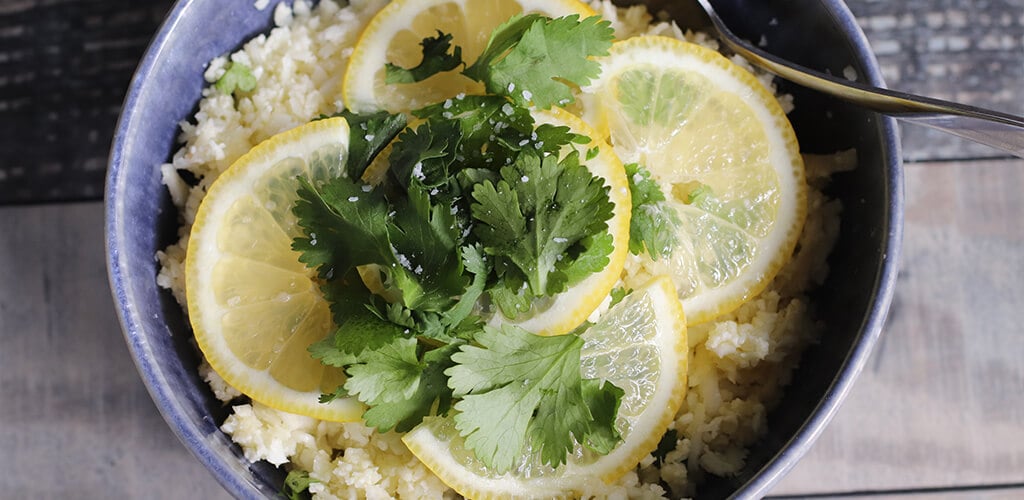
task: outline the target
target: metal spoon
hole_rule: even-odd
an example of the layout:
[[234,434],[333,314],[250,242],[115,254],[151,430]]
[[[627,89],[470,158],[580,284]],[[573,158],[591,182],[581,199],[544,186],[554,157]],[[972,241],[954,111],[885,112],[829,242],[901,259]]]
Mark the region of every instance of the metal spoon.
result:
[[1009,114],[966,105],[872,86],[840,78],[803,67],[770,54],[741,39],[727,28],[715,11],[709,0],[696,0],[710,19],[720,39],[726,46],[752,63],[778,76],[795,83],[833,96],[859,106],[892,116],[903,121],[926,126],[997,148],[1024,159],[1024,118]]

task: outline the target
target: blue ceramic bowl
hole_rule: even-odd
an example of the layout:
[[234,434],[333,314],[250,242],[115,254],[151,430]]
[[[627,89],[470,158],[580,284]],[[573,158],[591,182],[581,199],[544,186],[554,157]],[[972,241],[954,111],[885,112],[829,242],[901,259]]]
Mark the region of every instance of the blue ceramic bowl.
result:
[[[155,253],[175,240],[176,214],[159,176],[158,165],[168,160],[177,146],[178,123],[194,114],[204,84],[202,73],[208,60],[236,49],[247,39],[270,28],[273,6],[259,12],[248,3],[230,10],[216,0],[181,0],[176,4],[145,55],[130,86],[112,146],[106,189],[106,235],[109,277],[126,340],[145,384],[172,430],[228,491],[240,498],[274,497],[284,477],[282,472],[264,463],[252,465],[218,428],[226,412],[197,374],[198,357],[182,312],[168,292],[157,287]],[[838,175],[831,194],[845,203],[840,239],[830,261],[832,274],[815,298],[829,333],[807,353],[780,406],[768,416],[768,434],[752,447],[746,468],[736,477],[714,480],[701,489],[701,498],[760,497],[802,456],[835,412],[867,358],[882,328],[896,277],[903,214],[903,183],[897,134],[892,121],[799,88],[784,87],[796,97],[797,109],[791,116],[804,152],[829,152],[856,146],[861,162],[855,171]],[[808,66],[838,74],[851,65],[866,83],[882,84],[877,63],[854,19],[841,0],[715,0],[716,7],[737,32],[753,40],[767,39],[767,50]],[[676,0],[660,4],[682,20],[695,12]]]

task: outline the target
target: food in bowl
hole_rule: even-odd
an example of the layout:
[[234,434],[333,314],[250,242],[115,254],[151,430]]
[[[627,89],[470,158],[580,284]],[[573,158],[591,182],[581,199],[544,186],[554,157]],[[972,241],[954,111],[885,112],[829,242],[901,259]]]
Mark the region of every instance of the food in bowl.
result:
[[[781,109],[790,106],[785,97],[770,97],[770,79],[762,74],[758,81],[708,52],[677,40],[714,46],[703,34],[683,33],[671,23],[654,21],[642,8],[618,9],[608,4],[595,5],[622,40],[598,57],[606,71],[577,83],[583,89],[578,101],[563,103],[584,121],[567,112],[527,112],[532,121],[566,127],[575,135],[594,142],[564,142],[547,156],[562,165],[575,146],[577,156],[606,166],[589,178],[609,186],[604,199],[614,207],[594,234],[559,243],[575,249],[555,254],[576,261],[594,247],[583,244],[610,234],[612,251],[596,256],[608,262],[579,281],[546,300],[557,304],[522,318],[497,306],[470,305],[491,324],[524,326],[535,333],[566,333],[587,319],[601,336],[626,330],[607,327],[647,303],[664,303],[666,296],[682,298],[682,314],[672,306],[658,307],[650,320],[654,352],[661,354],[655,368],[687,366],[686,371],[662,370],[667,389],[645,399],[654,402],[652,417],[628,434],[621,425],[610,434],[617,446],[636,445],[624,458],[607,450],[603,455],[618,460],[610,466],[600,458],[567,458],[580,471],[597,462],[603,471],[573,483],[559,457],[535,467],[533,477],[557,477],[557,481],[535,481],[531,487],[564,489],[567,494],[590,496],[625,494],[629,496],[692,495],[704,474],[729,475],[742,468],[745,450],[763,431],[766,412],[776,400],[804,346],[818,334],[806,294],[825,277],[825,258],[836,236],[839,205],[819,192],[834,169],[852,167],[849,155],[801,162]],[[430,415],[408,432],[379,432],[361,421],[337,423],[329,420],[359,419],[364,404],[375,400],[351,386],[326,405],[319,402],[321,394],[333,391],[346,379],[335,374],[322,376],[314,387],[295,390],[309,375],[292,373],[293,362],[267,368],[278,353],[297,351],[274,343],[248,360],[238,347],[248,341],[226,341],[219,347],[209,340],[225,339],[223,318],[230,316],[234,331],[249,330],[254,345],[268,323],[282,323],[278,331],[290,331],[304,322],[320,327],[317,341],[331,333],[331,313],[317,296],[297,323],[288,323],[267,304],[298,303],[298,293],[260,295],[275,266],[224,267],[221,271],[220,228],[239,229],[250,234],[224,233],[229,242],[274,242],[258,230],[273,226],[305,229],[284,239],[286,244],[300,241],[307,254],[321,241],[282,200],[294,200],[299,188],[293,184],[281,190],[277,182],[295,177],[278,172],[285,158],[300,157],[306,166],[318,163],[311,154],[348,140],[344,153],[335,150],[326,157],[354,156],[351,145],[372,143],[371,133],[353,135],[359,120],[338,118],[314,119],[339,113],[349,107],[365,113],[396,105],[391,111],[409,111],[433,104],[436,123],[452,120],[444,115],[468,102],[478,103],[479,88],[449,88],[449,96],[432,96],[428,81],[364,86],[358,84],[387,79],[352,71],[353,60],[365,65],[374,37],[363,33],[367,25],[376,25],[374,35],[390,32],[387,21],[371,21],[383,7],[380,3],[357,3],[344,7],[325,1],[313,8],[302,2],[277,7],[273,31],[255,38],[231,56],[213,60],[206,72],[208,86],[193,122],[182,124],[184,144],[171,163],[160,168],[182,216],[181,241],[158,254],[162,267],[159,279],[189,311],[204,353],[212,363],[199,367],[219,399],[232,404],[232,413],[221,426],[252,461],[263,460],[308,473],[307,489],[317,496],[441,496],[453,488],[462,493],[508,492],[487,470],[510,465],[492,463],[476,469],[457,423]],[[690,92],[700,96],[731,84],[756,96],[733,106],[745,109],[754,101],[753,115],[732,123],[770,124],[762,129],[720,131],[722,120],[693,120],[704,128],[685,141],[672,141],[681,132],[664,116],[709,115],[672,107]],[[766,170],[747,169],[745,175],[727,170],[716,179],[682,175],[674,162],[681,150],[694,157],[748,151],[724,140],[749,133],[782,159],[751,155],[751,164],[765,164]],[[395,280],[409,280],[437,269],[419,265],[407,255],[391,249],[397,272],[362,266],[358,281],[391,304],[400,302],[412,310],[408,296],[390,296]],[[387,175],[390,169],[377,167],[370,157],[353,192],[337,199],[357,206],[372,195],[380,179],[366,172]],[[502,82],[498,102],[515,112],[550,96]],[[317,287],[330,281],[330,269],[309,269],[296,259],[283,266]],[[638,237],[622,238],[626,208],[632,221],[630,232],[646,219],[649,223],[647,238],[636,252],[627,252]],[[629,410],[643,389],[626,387],[628,376],[610,385],[624,391],[617,408]],[[712,86],[696,81],[672,81],[693,64],[713,75]],[[622,97],[661,97],[657,77],[671,84],[662,106],[644,107],[644,98],[634,102]],[[468,347],[493,347],[499,341],[481,334],[472,346],[445,342],[467,358],[474,352]],[[586,356],[594,337],[582,333],[581,364],[596,370],[599,355]],[[256,219],[262,211],[244,212],[245,198],[259,203],[275,222],[265,226]],[[687,341],[681,358],[672,355],[676,345],[665,340],[664,331],[674,331]],[[675,227],[668,233],[692,238],[666,245],[653,229]],[[415,74],[417,58],[382,62]],[[390,4],[391,10],[418,8],[432,3],[408,1]],[[405,178],[423,181],[427,175],[412,162]],[[587,6],[565,2],[543,8],[587,11]],[[470,61],[485,49],[465,44],[463,55]],[[730,189],[752,202],[729,206]],[[529,184],[528,174],[504,179],[506,185]],[[339,170],[319,180],[343,177],[343,164],[322,162]],[[517,147],[544,148],[528,134]],[[408,36],[417,50],[427,50],[427,39]],[[367,363],[341,363],[351,380],[358,377],[353,366]],[[295,358],[310,362],[305,341]],[[317,200],[310,185],[303,200],[309,205]],[[660,69],[682,59],[678,73]],[[616,193],[629,193],[630,202],[611,200]],[[571,454],[585,453],[578,441],[570,444]],[[209,322],[201,316],[220,302]],[[520,488],[528,482],[518,477],[511,487]],[[464,415],[471,412],[455,403],[454,410]],[[491,291],[491,301],[498,304],[500,292]],[[246,248],[235,250],[244,257],[253,257]],[[375,63],[371,74],[387,72]],[[304,414],[300,415],[272,408],[269,404]],[[730,221],[729,227],[712,224],[716,220]],[[392,23],[410,18],[392,14]],[[240,283],[238,275],[259,278]],[[706,289],[729,291],[717,297]],[[675,327],[686,314],[686,328]],[[523,336],[531,346],[542,341]],[[464,391],[462,401],[470,401],[471,391]],[[461,262],[441,259],[458,269]],[[749,258],[760,249],[764,259]],[[616,399],[611,389],[599,394]],[[537,489],[537,493],[548,497],[551,490]],[[384,147],[381,158],[395,154]],[[259,251],[261,259],[278,259]],[[231,366],[248,367],[235,374]],[[460,203],[450,199],[453,213]],[[269,194],[251,197],[259,189]],[[525,289],[533,284],[519,279]],[[711,263],[702,268],[692,262]]]

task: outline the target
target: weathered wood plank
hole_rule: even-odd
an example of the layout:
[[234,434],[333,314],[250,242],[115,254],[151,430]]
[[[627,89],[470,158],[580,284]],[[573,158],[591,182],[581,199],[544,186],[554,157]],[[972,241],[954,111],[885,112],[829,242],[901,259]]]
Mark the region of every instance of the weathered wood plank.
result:
[[227,493],[174,436],[153,405],[131,360],[113,309],[103,257],[102,203],[0,207],[0,336],[0,455],[0,498],[227,498]]
[[[888,86],[896,89],[943,99],[1024,115],[1024,35],[1024,0],[846,0],[866,34],[877,57]],[[926,128],[908,125],[903,127],[904,156],[910,160],[987,158],[1007,155],[997,150]]]
[[135,68],[173,0],[53,0],[0,1],[0,203],[66,200],[93,200],[101,198],[110,142],[124,96]]
[[1024,159],[965,163],[921,163],[907,167],[907,202],[904,251],[896,298],[881,342],[838,415],[807,455],[774,491],[778,494],[788,494],[1024,483],[1024,334],[1024,199]]
[[[0,204],[65,200],[93,200],[101,198],[109,144],[124,95],[137,62],[173,1],[169,0],[64,0],[58,1],[22,0],[0,2]],[[878,55],[889,85],[894,88],[1024,114],[1024,15],[1024,0],[847,0]],[[986,157],[1001,154],[992,149],[922,128],[907,126],[904,132],[906,158],[913,160]]]

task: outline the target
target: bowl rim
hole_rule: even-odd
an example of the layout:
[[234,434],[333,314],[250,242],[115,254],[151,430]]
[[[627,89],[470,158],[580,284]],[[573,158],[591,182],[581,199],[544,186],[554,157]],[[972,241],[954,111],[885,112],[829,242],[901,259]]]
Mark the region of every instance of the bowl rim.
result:
[[170,35],[195,0],[177,0],[151,41],[130,82],[114,132],[114,137],[108,160],[107,176],[104,193],[104,225],[108,278],[122,332],[138,371],[159,412],[177,437],[214,477],[227,492],[239,498],[256,499],[262,498],[255,486],[238,475],[237,469],[229,464],[224,457],[210,450],[206,434],[190,420],[182,396],[170,390],[167,373],[155,360],[153,348],[146,336],[141,334],[145,322],[129,297],[128,284],[139,271],[130,267],[120,249],[126,238],[124,234],[127,216],[121,193],[126,191],[126,177],[123,172],[128,133],[141,118],[137,104],[142,86],[165,50]]
[[[119,249],[125,240],[126,211],[121,194],[127,189],[123,169],[128,133],[141,118],[137,103],[142,86],[164,52],[171,34],[183,15],[196,0],[177,0],[150,43],[131,80],[115,130],[109,157],[104,196],[104,225],[108,279],[122,331],[137,369],[158,410],[178,438],[228,492],[240,498],[260,499],[264,496],[256,485],[242,478],[225,456],[211,451],[207,436],[190,418],[182,396],[170,390],[167,374],[155,359],[152,346],[142,331],[145,323],[129,296],[128,285],[139,271],[132,269]],[[904,202],[901,146],[895,119],[879,115],[877,128],[886,169],[886,195],[889,205],[883,239],[882,261],[876,272],[870,310],[863,319],[851,349],[833,381],[810,415],[777,453],[732,494],[731,498],[761,498],[789,471],[808,450],[837,412],[859,374],[864,368],[879,338],[894,295],[902,243]],[[855,58],[864,64],[864,82],[878,86],[885,86],[878,63],[864,33],[843,0],[819,0],[836,24],[842,27]]]
[[[808,417],[789,440],[783,444],[779,452],[733,494],[729,498],[756,499],[765,496],[776,483],[789,472],[811,447],[838,411],[841,403],[849,393],[856,379],[867,363],[882,332],[895,292],[902,246],[904,203],[904,182],[902,162],[902,152],[896,120],[892,117],[876,114],[882,155],[885,161],[886,197],[889,207],[883,236],[882,261],[875,273],[875,288],[869,300],[870,309],[863,319],[851,350],[822,398]],[[854,57],[865,64],[864,82],[878,87],[885,87],[879,64],[866,36],[844,0],[820,0],[835,22],[842,27],[851,45]]]

